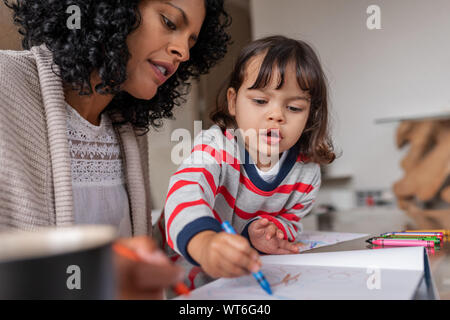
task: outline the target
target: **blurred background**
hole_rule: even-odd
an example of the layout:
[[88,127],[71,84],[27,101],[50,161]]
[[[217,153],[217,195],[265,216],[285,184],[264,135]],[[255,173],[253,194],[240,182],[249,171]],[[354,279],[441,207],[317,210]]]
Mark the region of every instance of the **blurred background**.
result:
[[[251,40],[274,34],[281,34],[306,41],[313,46],[320,58],[329,81],[332,135],[339,158],[331,165],[323,168],[323,185],[315,211],[304,222],[312,229],[332,230],[350,229],[356,215],[362,217],[367,225],[378,223],[383,230],[404,227],[405,218],[397,207],[397,199],[393,191],[394,184],[405,176],[405,169],[400,165],[409,148],[398,149],[396,137],[400,123],[397,118],[426,118],[431,115],[440,118],[450,117],[450,93],[448,76],[450,72],[450,0],[425,0],[380,0],[374,1],[355,0],[227,0],[226,6],[234,21],[230,29],[233,41],[226,59],[209,74],[193,84],[187,103],[175,111],[175,120],[168,120],[161,129],[150,131],[150,169],[155,215],[159,214],[164,204],[170,176],[178,166],[170,161],[172,149],[180,141],[171,141],[171,133],[178,128],[190,129],[193,138],[195,120],[202,120],[204,130],[211,125],[208,115],[214,106],[216,93],[226,78],[241,48]],[[18,50],[20,46],[20,37],[12,23],[10,13],[0,0],[0,49]],[[367,22],[372,16],[367,10],[374,2],[380,8],[380,29],[368,29]],[[442,185],[438,190],[444,190],[447,184]]]

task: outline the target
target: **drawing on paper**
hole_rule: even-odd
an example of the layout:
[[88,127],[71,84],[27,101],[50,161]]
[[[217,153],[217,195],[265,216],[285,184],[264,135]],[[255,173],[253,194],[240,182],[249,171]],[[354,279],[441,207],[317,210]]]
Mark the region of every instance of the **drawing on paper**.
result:
[[300,277],[301,273],[295,274],[297,275],[292,275],[288,273],[281,281],[282,282],[271,284],[272,288],[277,286],[280,285],[284,285],[286,286],[290,284],[290,282],[297,282],[299,277]]
[[[269,295],[262,289],[251,275],[232,279],[219,279],[195,290],[188,296],[180,296],[175,299],[183,299],[206,300],[212,299],[221,300],[253,300],[276,299],[320,299],[324,300],[333,299],[355,299],[360,300],[393,299],[398,300],[411,299],[416,295],[418,287],[424,276],[423,255],[423,248],[398,248],[396,249],[384,249],[384,254],[370,250],[324,253],[305,255],[304,259],[299,256],[277,256],[267,257],[261,269],[272,288],[273,295]],[[368,285],[372,274],[367,272],[369,266],[377,265],[380,269],[380,286],[375,290]]]
[[325,288],[366,288],[367,275],[363,269],[355,268],[346,268],[307,266],[283,265],[268,264],[263,266],[261,270],[272,288],[273,294],[272,296],[267,295],[251,275],[232,279],[221,279],[211,284],[199,288],[192,293],[190,299],[279,299],[285,300],[298,299],[307,299],[312,297],[316,292],[326,290]]

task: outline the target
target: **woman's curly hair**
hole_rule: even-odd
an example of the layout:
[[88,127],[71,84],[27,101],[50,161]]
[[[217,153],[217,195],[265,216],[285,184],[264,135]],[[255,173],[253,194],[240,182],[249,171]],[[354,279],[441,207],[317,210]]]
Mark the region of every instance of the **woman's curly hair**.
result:
[[[190,59],[180,65],[176,73],[158,88],[157,94],[150,100],[137,99],[126,92],[120,91],[120,87],[127,77],[126,68],[130,55],[126,42],[128,35],[140,26],[141,16],[138,7],[140,0],[3,0],[7,6],[14,10],[14,23],[20,26],[19,33],[23,35],[22,47],[29,50],[32,46],[45,44],[53,54],[55,64],[59,67],[62,81],[78,91],[80,95],[90,95],[93,91],[90,82],[90,74],[97,69],[102,82],[95,86],[95,92],[115,94],[114,98],[105,110],[120,115],[121,123],[130,122],[135,129],[141,130],[145,133],[149,130],[149,126],[158,127],[162,125],[161,119],[173,117],[172,109],[184,102],[183,96],[187,93],[190,86],[189,79],[197,79],[200,75],[205,74],[226,54],[230,38],[225,29],[231,24],[231,18],[224,9],[223,0],[205,0],[206,15],[197,42],[190,52]],[[82,19],[82,28],[71,30],[66,25],[70,15],[66,11],[72,4],[79,7]]]

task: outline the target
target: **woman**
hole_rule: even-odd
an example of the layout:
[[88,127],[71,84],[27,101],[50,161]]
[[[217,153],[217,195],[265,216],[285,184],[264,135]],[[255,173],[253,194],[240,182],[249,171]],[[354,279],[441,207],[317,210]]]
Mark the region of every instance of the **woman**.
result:
[[[122,237],[148,235],[152,232],[146,134],[150,126],[161,126],[161,119],[172,117],[172,109],[180,104],[189,85],[188,80],[208,72],[211,67],[224,56],[229,39],[225,29],[231,21],[223,8],[223,0],[129,0],[101,1],[47,0],[43,1],[21,0],[11,2],[4,0],[7,6],[14,10],[14,22],[19,25],[25,51],[0,51],[0,230],[17,229],[31,230],[43,226],[62,226],[87,223],[114,224]],[[150,263],[155,263],[149,253],[154,251],[154,245],[147,237],[124,240]],[[69,28],[70,14],[79,14],[80,22],[79,28]],[[128,272],[139,274],[133,267],[121,267],[121,277]],[[166,265],[163,270],[173,275],[179,271]],[[148,283],[147,288],[155,287],[144,274],[140,269],[139,273]],[[170,284],[169,280],[156,286],[163,287]]]

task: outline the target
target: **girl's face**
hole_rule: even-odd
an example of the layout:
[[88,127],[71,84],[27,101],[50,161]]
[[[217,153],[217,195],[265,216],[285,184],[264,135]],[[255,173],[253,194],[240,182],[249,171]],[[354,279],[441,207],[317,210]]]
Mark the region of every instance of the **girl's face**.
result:
[[[261,54],[249,60],[243,82],[237,93],[234,88],[229,88],[227,92],[228,108],[230,114],[234,116],[239,129],[243,131],[246,138],[246,147],[252,157],[260,168],[270,167],[270,164],[263,165],[255,155],[275,156],[291,148],[299,139],[305,127],[310,111],[310,95],[299,87],[296,76],[295,67],[292,63],[287,65],[284,75],[284,84],[280,89],[276,89],[279,83],[279,74],[278,69],[274,69],[272,78],[266,88],[254,89],[249,89],[255,82],[265,55]],[[250,138],[253,132],[255,138]]]
[[138,99],[149,100],[154,97],[159,86],[163,84],[168,78],[174,74],[181,63],[189,60],[189,51],[196,43],[206,12],[204,0],[142,0],[139,6],[142,20],[139,27],[127,37],[128,48],[131,55],[127,65],[127,79],[124,83],[122,89]]

